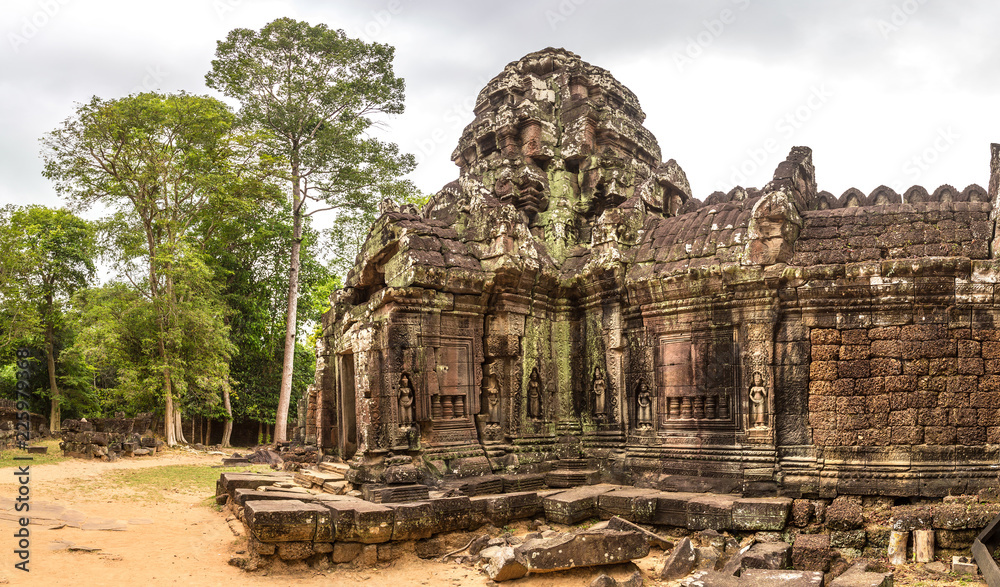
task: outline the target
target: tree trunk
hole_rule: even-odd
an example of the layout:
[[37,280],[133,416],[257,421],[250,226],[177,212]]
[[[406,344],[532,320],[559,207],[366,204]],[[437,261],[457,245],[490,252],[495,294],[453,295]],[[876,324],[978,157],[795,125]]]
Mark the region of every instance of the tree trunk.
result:
[[223,390],[223,399],[224,405],[227,415],[227,419],[224,425],[224,429],[221,442],[221,446],[225,448],[230,447],[230,442],[233,424],[232,419],[232,411],[230,399],[229,390],[225,388]]
[[205,440],[204,445],[209,446],[210,445],[211,435],[211,431],[212,419],[208,417],[206,427],[205,436]]
[[[177,444],[174,421],[174,413],[171,388],[170,372],[169,367],[165,367],[163,371],[164,376],[165,398],[164,432],[165,432],[167,445],[171,447]],[[160,343],[161,351],[161,355],[165,361],[166,357],[165,346],[161,337]]]
[[283,360],[282,376],[276,417],[275,442],[287,441],[287,424],[290,402],[296,334],[298,287],[299,289],[300,252],[302,237],[302,206],[298,165],[293,161],[292,173],[293,187],[293,233],[289,274],[289,284],[285,342]]
[[60,431],[61,427],[61,416],[60,393],[57,384],[55,369],[54,350],[54,330],[51,323],[47,324],[45,335],[46,343],[47,364],[49,376],[51,409],[50,410],[50,423],[49,428],[52,433],[56,433]]
[[186,438],[183,433],[182,413],[179,409],[175,411],[175,419],[176,435],[177,441],[184,444],[188,444]]
[[258,424],[258,432],[257,445],[261,445],[264,444],[263,429],[263,422],[259,421]]

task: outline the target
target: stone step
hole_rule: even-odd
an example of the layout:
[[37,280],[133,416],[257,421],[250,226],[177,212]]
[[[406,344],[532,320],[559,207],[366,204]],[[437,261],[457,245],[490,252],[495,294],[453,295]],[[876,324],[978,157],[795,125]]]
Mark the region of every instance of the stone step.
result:
[[600,478],[600,474],[596,469],[583,470],[557,469],[549,472],[545,476],[545,484],[554,488],[565,488],[576,487],[584,485],[593,485],[599,482]]
[[342,463],[322,462],[317,465],[317,470],[328,473],[339,473],[343,479],[343,477],[349,469],[349,465]]
[[429,498],[429,488],[425,485],[418,484],[400,485],[365,484],[362,488],[362,493],[365,500],[374,503],[396,503],[426,500]]
[[325,472],[309,469],[302,469],[295,474],[294,479],[298,482],[305,480],[310,484],[322,486],[324,483],[332,481],[341,481],[345,479],[342,473],[333,473]]
[[546,519],[559,523],[570,525],[598,516],[598,505],[599,497],[617,488],[619,486],[607,485],[591,485],[567,490],[545,497],[542,501]]
[[592,459],[584,459],[562,459],[558,460],[553,468],[555,469],[580,470],[588,470],[593,468],[595,464]]
[[519,474],[501,475],[503,485],[502,492],[507,493],[534,491],[545,489],[545,474],[535,473],[537,474]]
[[467,478],[450,480],[441,484],[440,488],[445,491],[450,490],[456,491],[467,497],[472,497],[480,495],[495,494],[499,494],[504,492],[504,481],[499,475],[484,475],[479,477],[471,477]]

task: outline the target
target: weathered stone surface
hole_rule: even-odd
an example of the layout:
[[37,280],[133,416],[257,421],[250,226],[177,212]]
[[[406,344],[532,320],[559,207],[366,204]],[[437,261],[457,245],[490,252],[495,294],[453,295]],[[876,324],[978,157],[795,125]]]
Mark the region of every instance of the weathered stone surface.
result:
[[502,525],[514,520],[532,518],[543,512],[542,499],[538,493],[532,491],[472,497],[470,504],[470,509],[480,514],[469,514],[474,517],[478,515],[482,518],[481,523],[490,523]]
[[280,500],[278,501],[246,501],[244,515],[248,526],[255,537],[263,542],[279,542],[312,541],[319,535],[328,537],[331,533],[331,517],[328,509],[319,505],[293,500]]
[[892,587],[893,583],[893,574],[888,572],[878,572],[874,567],[870,561],[863,560],[859,560],[845,572],[832,580],[829,587]]
[[723,530],[732,529],[733,525],[732,515],[734,504],[738,498],[734,496],[724,495],[702,495],[691,499],[687,503],[687,517],[686,524],[688,529],[697,530],[704,529]]
[[600,496],[614,489],[611,485],[595,485],[572,489],[551,495],[541,500],[547,520],[565,524],[574,524],[592,517],[597,517],[598,511],[598,500]]
[[845,548],[860,549],[864,548],[867,538],[867,533],[865,529],[857,529],[855,530],[835,530],[830,533],[830,543],[832,548]]
[[528,570],[521,561],[518,560],[514,548],[510,547],[502,547],[488,561],[485,568],[488,577],[494,581],[499,582],[521,578],[527,574]]
[[590,587],[642,587],[644,583],[642,572],[637,570],[630,576],[626,579],[619,581],[605,574],[601,574],[590,583]]
[[784,542],[777,542],[773,543],[757,543],[751,546],[749,550],[741,556],[741,569],[784,569],[791,566],[791,558],[792,546]]
[[410,502],[408,503],[393,503],[385,504],[393,510],[393,525],[391,537],[392,541],[414,540],[428,538],[433,535],[436,527],[435,510],[430,502]]
[[794,569],[804,571],[815,571],[824,572],[828,569],[834,553],[830,550],[830,535],[822,534],[809,535],[805,534],[800,534],[795,537],[792,549],[792,565]]
[[312,542],[279,542],[275,544],[277,556],[283,560],[301,560],[309,557],[316,553]]
[[359,500],[351,501],[326,501],[322,504],[330,510],[335,542],[355,542],[371,544],[389,541],[392,537],[394,529],[395,513],[392,508]]
[[607,528],[611,530],[634,532],[642,534],[646,539],[650,547],[655,546],[664,550],[670,550],[673,546],[673,542],[659,535],[617,516],[611,518],[608,522]]
[[780,531],[784,529],[792,503],[791,498],[742,498],[734,501],[732,507],[732,521],[734,530],[743,531]]
[[740,576],[738,584],[741,587],[823,587],[824,573],[816,571],[782,570],[748,569]]
[[350,542],[335,542],[331,556],[332,562],[340,564],[354,561],[357,557],[361,555],[364,545],[360,543]]
[[856,499],[844,497],[837,497],[826,510],[826,526],[832,530],[855,530],[862,527],[863,523],[862,508],[860,502]]
[[664,565],[660,572],[659,578],[664,581],[676,580],[691,574],[695,568],[696,558],[696,554],[694,546],[689,538],[685,538],[679,542],[665,559]]
[[579,567],[597,566],[620,563],[644,557],[649,553],[649,547],[645,537],[638,533],[612,530],[586,530],[575,533],[527,541],[515,548],[516,559],[527,569],[534,573],[556,571]]

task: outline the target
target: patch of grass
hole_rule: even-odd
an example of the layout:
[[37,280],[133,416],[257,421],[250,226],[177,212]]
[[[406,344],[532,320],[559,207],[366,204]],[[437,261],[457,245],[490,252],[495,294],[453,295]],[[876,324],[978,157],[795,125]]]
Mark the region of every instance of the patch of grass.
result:
[[[59,447],[60,440],[56,439],[51,439],[38,442],[32,442],[31,446],[47,446],[48,450],[47,454],[29,454],[24,450],[16,448],[0,451],[0,469],[10,467],[30,465],[33,466],[46,464],[57,463],[68,460],[70,458],[62,456],[62,451]],[[30,457],[32,460],[15,460],[15,457]]]
[[[256,465],[237,467],[214,467],[202,465],[166,465],[157,467],[109,472],[98,479],[84,481],[77,489],[85,492],[91,487],[113,487],[119,499],[142,501],[159,501],[166,498],[168,494],[209,495],[214,497],[215,483],[223,472],[268,472],[272,471],[268,465]],[[215,500],[211,496],[202,502],[207,506]]]

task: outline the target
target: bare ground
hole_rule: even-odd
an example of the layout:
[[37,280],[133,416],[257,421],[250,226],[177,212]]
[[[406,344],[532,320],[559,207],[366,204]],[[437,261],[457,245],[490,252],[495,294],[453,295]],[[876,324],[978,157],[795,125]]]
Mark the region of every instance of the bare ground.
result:
[[[155,502],[137,495],[108,477],[115,471],[173,465],[217,466],[220,457],[169,450],[152,458],[125,459],[112,463],[78,460],[31,466],[30,497],[36,522],[30,526],[30,573],[14,569],[17,525],[8,507],[18,488],[12,468],[0,469],[0,502],[7,502],[0,516],[0,583],[47,586],[158,585],[324,585],[377,587],[432,586],[486,586],[488,578],[475,567],[419,559],[410,551],[399,559],[373,568],[354,568],[345,564],[318,571],[301,563],[276,566],[249,574],[228,564],[230,558],[243,554],[246,540],[235,536],[226,521],[226,515],[208,505],[215,486],[196,492],[169,487],[158,488],[160,497]],[[519,587],[585,587],[602,571],[618,578],[626,578],[639,566],[649,585],[656,584],[654,568],[662,564],[662,552],[655,548],[649,556],[633,564],[526,577],[513,583]],[[974,581],[943,580],[912,567],[897,570],[896,585],[922,585],[930,587],[985,585]],[[124,530],[87,530],[60,523],[55,517],[62,510],[62,517],[85,518],[99,526],[120,526]],[[90,551],[51,550],[67,542],[100,550]],[[50,522],[40,516],[53,516]]]

